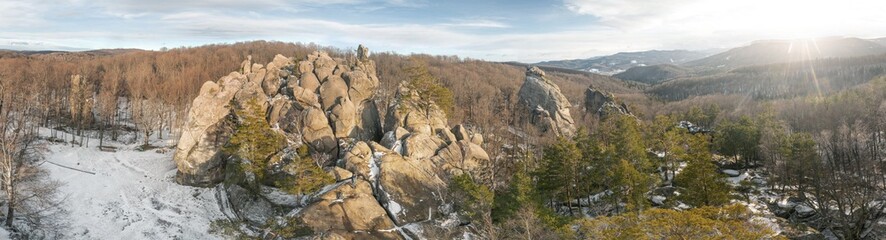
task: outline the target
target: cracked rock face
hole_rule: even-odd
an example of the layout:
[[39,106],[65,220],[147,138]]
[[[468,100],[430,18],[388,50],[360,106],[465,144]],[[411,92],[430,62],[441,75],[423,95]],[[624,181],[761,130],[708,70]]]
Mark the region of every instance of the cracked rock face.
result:
[[531,118],[531,122],[545,132],[551,132],[559,136],[570,136],[574,134],[576,130],[574,121],[570,113],[569,109],[571,105],[568,100],[561,92],[557,85],[545,78],[545,72],[534,66],[527,69],[525,80],[518,93],[519,98],[525,109],[529,110]]
[[[469,126],[459,125],[450,128],[445,113],[434,104],[420,105],[414,91],[401,86],[387,112],[384,129],[375,99],[379,83],[374,62],[369,59],[369,50],[360,45],[354,58],[346,61],[322,52],[315,52],[300,60],[277,56],[267,65],[253,63],[251,57],[242,63],[240,70],[218,80],[206,82],[192,105],[175,157],[178,168],[178,181],[185,185],[211,186],[222,181],[234,184],[224,188],[235,212],[256,224],[277,214],[296,217],[318,234],[345,239],[393,239],[421,237],[421,232],[414,230],[428,227],[457,228],[467,231],[457,226],[437,226],[437,221],[454,217],[450,203],[444,201],[449,179],[456,174],[481,174],[480,168],[489,157],[482,147],[482,135],[472,132]],[[311,155],[328,157],[318,161],[335,179],[336,183],[325,187],[316,193],[305,196],[291,196],[294,200],[282,200],[269,197],[265,190],[274,187],[264,182],[257,194],[236,186],[250,174],[225,171],[225,165],[239,163],[224,155],[221,150],[236,127],[233,108],[253,100],[266,113],[269,126],[287,139],[288,146],[272,158],[273,166],[291,163],[287,157],[299,146],[306,145]],[[242,199],[256,199],[257,204]],[[242,211],[262,213],[250,214]]]
[[299,217],[305,224],[316,232],[326,232],[338,234],[348,239],[400,239],[400,234],[394,230],[395,225],[373,195],[373,191],[369,183],[364,180],[356,180],[354,184],[342,183],[316,197],[316,202],[307,206],[299,212]]
[[206,186],[220,182],[223,178],[223,157],[220,149],[230,136],[230,131],[224,127],[226,118],[231,112],[230,102],[240,90],[243,84],[248,81],[246,76],[236,72],[224,77],[217,82],[207,82],[201,87],[200,94],[194,100],[175,153],[174,158],[178,168],[177,180],[180,184],[200,186]]

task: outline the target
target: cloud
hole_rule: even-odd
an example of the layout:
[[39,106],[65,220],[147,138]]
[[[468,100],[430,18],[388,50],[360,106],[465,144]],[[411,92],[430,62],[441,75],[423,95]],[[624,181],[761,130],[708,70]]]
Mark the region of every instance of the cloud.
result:
[[9,0],[0,1],[0,27],[20,27],[33,26],[44,23],[42,16],[46,10],[45,1]]
[[505,23],[498,21],[486,19],[458,19],[451,22],[452,23],[448,23],[438,24],[441,26],[461,28],[511,28],[511,26]]
[[602,23],[618,27],[624,27],[637,26],[647,24],[656,24],[670,17],[675,11],[684,6],[699,1],[697,0],[564,0],[564,4],[567,9],[577,14],[590,15],[598,17]]
[[377,51],[454,55],[498,61],[536,62],[543,60],[590,57],[624,51],[639,51],[653,49],[702,49],[718,47],[732,47],[760,39],[809,36],[850,35],[865,37],[882,37],[886,30],[880,15],[886,11],[886,1],[862,0],[844,0],[840,2],[817,0],[756,0],[734,1],[693,0],[631,1],[595,0],[565,0],[555,7],[547,4],[508,8],[495,5],[455,3],[449,5],[423,0],[258,0],[254,1],[232,0],[190,1],[166,0],[149,1],[135,0],[32,0],[0,0],[0,48],[9,48],[11,42],[46,43],[42,46],[72,46],[82,48],[159,48],[254,40],[271,40],[297,42],[309,42],[346,48],[362,43]]
[[187,11],[231,11],[235,12],[246,11],[256,11],[279,10],[294,12],[301,12],[321,7],[338,5],[347,6],[370,6],[374,8],[381,8],[389,6],[408,7],[415,7],[422,6],[422,2],[415,0],[207,0],[193,1],[171,0],[93,0],[88,5],[103,9],[108,13],[112,15],[143,15],[148,13],[165,14]]

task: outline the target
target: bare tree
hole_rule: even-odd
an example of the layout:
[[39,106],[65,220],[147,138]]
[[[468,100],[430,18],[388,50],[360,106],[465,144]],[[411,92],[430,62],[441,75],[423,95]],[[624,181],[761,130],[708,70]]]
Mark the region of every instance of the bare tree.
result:
[[11,228],[15,215],[16,203],[19,203],[17,184],[24,176],[31,174],[33,164],[39,159],[40,153],[37,143],[37,125],[39,121],[36,117],[39,110],[29,103],[35,99],[34,94],[27,93],[23,86],[13,89],[7,81],[1,81],[0,86],[0,174],[2,178],[2,185],[5,191],[7,199],[6,225]]

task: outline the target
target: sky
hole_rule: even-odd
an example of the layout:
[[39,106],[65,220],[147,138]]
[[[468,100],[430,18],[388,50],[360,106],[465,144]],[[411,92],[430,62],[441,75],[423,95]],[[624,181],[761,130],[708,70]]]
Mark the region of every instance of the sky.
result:
[[415,53],[450,55],[495,61],[539,62],[544,60],[577,59],[628,51],[683,49],[700,50],[741,46],[761,39],[788,39],[839,36],[867,38],[886,37],[886,0],[626,0],[454,0],[442,1],[420,0],[145,0],[0,0],[0,48],[20,50],[78,50],[116,48],[158,49],[255,40],[313,43],[343,48],[354,48],[361,43],[376,51],[391,51],[404,54]]

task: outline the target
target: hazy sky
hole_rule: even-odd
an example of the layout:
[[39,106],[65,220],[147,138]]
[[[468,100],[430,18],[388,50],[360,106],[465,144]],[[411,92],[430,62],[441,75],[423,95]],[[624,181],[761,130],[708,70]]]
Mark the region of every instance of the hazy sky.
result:
[[359,43],[367,44],[371,50],[454,55],[498,61],[515,61],[534,62],[544,60],[582,58],[619,52],[655,49],[706,49],[738,46],[760,39],[850,36],[869,38],[886,36],[886,0],[844,0],[832,1],[810,0],[562,0],[537,1],[475,0],[468,1],[394,0],[211,0],[203,1],[168,0],[0,0],[0,48],[27,49],[63,49],[134,48],[152,49],[254,40],[272,40],[292,42],[312,42],[351,49]]

